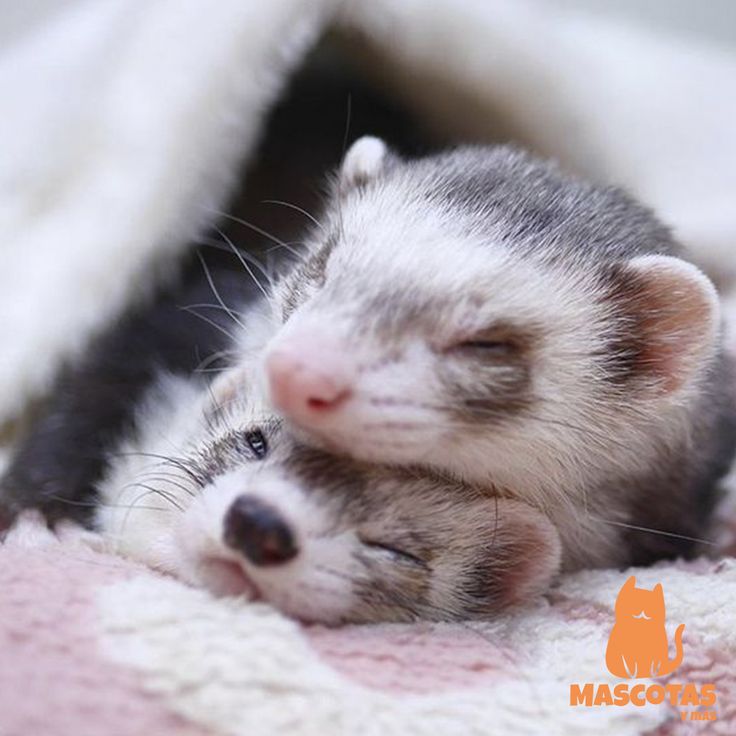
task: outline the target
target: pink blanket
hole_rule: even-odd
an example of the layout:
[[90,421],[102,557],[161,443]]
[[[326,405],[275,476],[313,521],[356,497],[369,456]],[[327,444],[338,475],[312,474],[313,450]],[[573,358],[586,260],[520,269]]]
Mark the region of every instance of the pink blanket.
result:
[[[660,581],[665,589],[669,641],[677,624],[685,623],[683,665],[662,683],[715,684],[717,699],[715,708],[679,707],[667,703],[638,705],[570,705],[570,685],[622,683],[607,672],[603,653],[614,621],[613,606],[617,592],[631,572],[586,572],[566,577],[542,602],[487,623],[392,625],[330,629],[298,625],[262,604],[214,598],[118,558],[96,552],[68,533],[58,540],[30,521],[0,547],[0,732],[4,736],[139,736],[225,736],[231,734],[509,734],[732,734],[736,732],[736,676],[732,666],[736,645],[733,605],[736,595],[736,563],[730,559],[668,564],[635,571],[639,587],[651,588]],[[716,720],[691,720],[694,710]]]

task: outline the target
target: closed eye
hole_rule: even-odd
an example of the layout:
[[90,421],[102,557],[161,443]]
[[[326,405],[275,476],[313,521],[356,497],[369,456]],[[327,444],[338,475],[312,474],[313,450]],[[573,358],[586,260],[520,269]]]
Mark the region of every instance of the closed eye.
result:
[[468,353],[500,357],[510,356],[518,352],[520,346],[518,337],[508,326],[498,325],[477,332],[450,344],[446,351],[457,353]]
[[411,564],[426,567],[427,565],[425,561],[415,555],[393,545],[382,542],[361,539],[362,544],[368,549],[383,555],[389,556],[395,560],[401,562],[407,562]]
[[509,354],[513,351],[515,346],[510,341],[488,340],[469,340],[457,344],[454,348],[492,352],[499,354]]

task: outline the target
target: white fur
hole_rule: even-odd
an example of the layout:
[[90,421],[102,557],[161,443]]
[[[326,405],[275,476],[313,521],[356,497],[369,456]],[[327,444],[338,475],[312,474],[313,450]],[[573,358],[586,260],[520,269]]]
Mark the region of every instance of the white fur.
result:
[[[207,559],[229,559],[241,566],[262,597],[283,612],[302,619],[337,623],[353,606],[351,576],[354,566],[351,554],[353,546],[349,537],[334,537],[329,534],[332,520],[326,508],[321,508],[310,502],[303,490],[273,471],[262,472],[256,467],[246,465],[219,478],[198,495],[175,528],[180,556],[179,576],[203,587],[211,587],[207,572],[201,565]],[[245,493],[263,500],[276,509],[296,533],[295,541],[299,552],[295,559],[283,565],[263,568],[250,564],[246,558],[227,548],[222,540],[224,517],[232,502]],[[325,570],[334,571],[338,574],[327,574]]]
[[[222,581],[208,566],[209,562],[228,561],[241,565],[265,598],[285,612],[308,619],[336,622],[352,604],[350,585],[346,582],[352,570],[351,539],[328,536],[331,519],[323,508],[308,502],[304,493],[274,470],[261,468],[258,463],[246,463],[201,489],[177,464],[166,463],[164,457],[182,458],[199,444],[214,442],[217,434],[204,417],[211,409],[211,394],[200,385],[177,378],[164,378],[151,392],[138,417],[138,432],[111,455],[111,470],[98,485],[101,497],[96,522],[110,549],[191,583],[223,594]],[[223,520],[234,498],[245,493],[264,499],[282,513],[296,531],[300,551],[298,559],[277,570],[256,568],[223,543]],[[220,427],[229,428],[236,417],[246,428],[264,417],[256,394],[243,403],[223,408],[229,416]],[[325,574],[324,569],[342,570],[344,577]],[[166,497],[150,491],[154,488]]]
[[207,427],[204,416],[208,398],[195,383],[172,377],[163,379],[151,391],[147,400],[139,410],[138,429],[135,435],[115,449],[107,475],[99,482],[100,498],[96,522],[107,540],[112,551],[131,556],[164,571],[177,572],[178,553],[173,536],[177,514],[174,504],[149,490],[155,487],[169,494],[180,505],[187,497],[186,488],[190,487],[190,481],[185,472],[165,461],[165,457],[179,457],[201,438]]
[[59,540],[47,524],[41,513],[33,510],[24,512],[17,518],[11,528],[7,530],[1,540],[6,546],[24,549],[36,549],[59,545]]
[[0,535],[0,542],[6,546],[24,549],[35,549],[53,547],[59,548],[63,545],[68,548],[84,546],[93,549],[101,550],[105,548],[105,541],[103,537],[96,533],[87,530],[71,522],[63,521],[57,524],[51,529],[42,514],[35,510],[27,510],[20,513],[10,528]]
[[373,177],[380,170],[387,152],[386,144],[380,139],[370,136],[364,136],[353,144],[345,156],[341,170],[341,175],[346,185],[353,185],[361,179]]

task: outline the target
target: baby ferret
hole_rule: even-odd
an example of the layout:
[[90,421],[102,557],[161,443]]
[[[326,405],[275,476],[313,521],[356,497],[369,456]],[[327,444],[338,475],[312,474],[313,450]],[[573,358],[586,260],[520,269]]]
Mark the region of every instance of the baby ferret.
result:
[[335,457],[297,443],[277,418],[269,414],[246,394],[218,408],[192,380],[166,378],[153,390],[138,416],[138,431],[113,454],[115,459],[99,486],[96,527],[110,543],[110,548],[220,595],[240,595],[264,601],[298,619],[325,623],[465,619],[487,617],[509,605],[524,602],[545,590],[559,568],[560,544],[555,529],[540,512],[512,499],[488,496],[479,490],[411,469],[381,467]]
[[402,160],[376,138],[363,138],[349,150],[320,221],[299,264],[273,288],[261,357],[252,343],[243,348],[242,360],[219,385],[223,394],[259,374],[273,405],[305,442],[364,461],[429,468],[523,501],[550,516],[562,539],[564,567],[645,564],[659,558],[693,554],[706,532],[719,481],[734,454],[735,422],[732,362],[721,349],[719,300],[711,281],[687,260],[669,231],[653,214],[617,188],[595,186],[563,173],[556,166],[507,147],[466,147],[416,160]]

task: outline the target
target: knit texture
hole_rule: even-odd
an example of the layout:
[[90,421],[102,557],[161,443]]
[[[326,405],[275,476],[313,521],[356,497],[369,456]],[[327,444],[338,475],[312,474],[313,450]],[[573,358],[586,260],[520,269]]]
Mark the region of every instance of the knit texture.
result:
[[[736,647],[732,608],[736,595],[736,561],[729,558],[672,563],[632,571],[587,571],[565,577],[545,598],[532,605],[484,623],[353,626],[332,629],[295,623],[266,605],[234,599],[219,599],[117,558],[95,552],[73,537],[54,538],[31,519],[0,548],[0,735],[5,736],[79,736],[153,734],[161,736],[312,734],[561,734],[653,734],[675,736],[692,733],[729,734],[736,732],[736,677],[732,669]],[[604,651],[614,621],[613,606],[619,587],[632,572],[640,587],[651,588],[660,581],[666,593],[669,640],[678,623],[686,623],[683,665],[662,682],[716,683],[718,720],[706,723],[681,722],[679,710],[667,705],[588,708],[568,705],[571,683],[618,683],[605,668]]]

